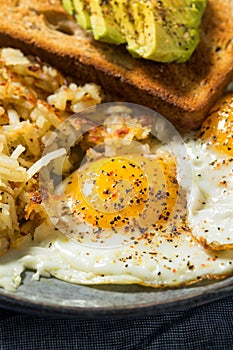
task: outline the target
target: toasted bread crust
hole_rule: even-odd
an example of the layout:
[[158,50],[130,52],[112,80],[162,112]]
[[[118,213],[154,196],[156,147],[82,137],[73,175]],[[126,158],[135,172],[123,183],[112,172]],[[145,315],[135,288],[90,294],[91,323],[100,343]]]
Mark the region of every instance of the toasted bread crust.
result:
[[0,45],[19,48],[26,53],[36,55],[52,64],[66,74],[71,76],[81,82],[95,82],[102,85],[104,89],[126,101],[141,104],[156,110],[169,119],[179,130],[186,131],[198,128],[211,107],[223,92],[233,75],[233,0],[209,0],[202,24],[200,42],[194,54],[188,62],[180,64],[174,63],[164,64],[133,58],[124,47],[118,47],[94,41],[90,35],[86,33],[76,24],[75,20],[64,11],[59,0],[10,0],[0,4]]

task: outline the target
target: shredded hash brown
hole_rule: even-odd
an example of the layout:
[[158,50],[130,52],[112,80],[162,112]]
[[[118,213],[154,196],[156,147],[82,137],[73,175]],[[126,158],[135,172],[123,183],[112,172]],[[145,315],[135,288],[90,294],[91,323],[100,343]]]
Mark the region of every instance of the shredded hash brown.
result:
[[46,219],[46,214],[41,203],[41,194],[38,187],[38,173],[41,165],[37,165],[43,154],[45,142],[50,136],[52,132],[65,118],[85,108],[101,102],[102,93],[99,87],[94,84],[78,85],[69,78],[63,76],[55,69],[47,65],[38,58],[24,56],[21,51],[10,48],[2,48],[0,52],[0,255],[5,254],[11,246],[16,246],[26,236],[33,236],[34,230]]

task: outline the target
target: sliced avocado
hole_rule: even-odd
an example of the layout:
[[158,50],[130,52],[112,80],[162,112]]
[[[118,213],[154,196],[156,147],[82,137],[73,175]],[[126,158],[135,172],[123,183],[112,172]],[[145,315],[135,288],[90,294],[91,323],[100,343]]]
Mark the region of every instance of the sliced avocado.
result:
[[134,19],[131,12],[130,2],[125,0],[110,0],[110,4],[113,10],[114,15],[116,21],[121,28],[121,30],[124,36],[127,43],[127,50],[134,56],[139,57],[138,50],[139,50],[139,46],[135,35],[135,28]]
[[[143,51],[144,53],[143,47],[145,44],[145,39],[148,39],[148,47],[152,48],[153,51],[154,49],[154,37],[153,32],[155,25],[153,18],[153,13],[144,8],[144,4],[136,0],[134,0],[130,2],[130,7],[129,11],[131,12],[132,20],[133,18],[132,22],[134,25],[134,40],[135,40],[137,44],[135,47],[136,50],[135,53],[139,57],[143,57]],[[145,20],[145,16],[146,18],[151,27],[146,26],[144,22]],[[146,17],[144,11],[146,10],[146,12],[147,10]],[[148,28],[148,32],[147,34],[147,30]]]
[[110,5],[110,1],[106,0],[90,0],[91,20],[92,29],[93,33],[95,39],[109,43],[116,44],[120,44],[125,43],[125,39],[121,31],[120,27],[115,20],[112,7]]
[[75,14],[74,13],[74,9],[72,0],[62,0],[62,4],[65,10],[71,15]]
[[75,17],[77,21],[77,22],[84,30],[88,30],[92,29],[90,17],[90,7],[89,0],[73,0],[73,4],[75,12]]
[[141,57],[162,62],[169,62],[171,61],[184,62],[188,60],[196,47],[199,40],[199,28],[201,20],[206,4],[206,0],[165,0],[156,2],[144,0],[137,1],[136,0],[130,2],[136,30],[135,33],[136,39],[138,43],[139,49],[137,52]]
[[[160,0],[162,1],[149,0],[73,0],[73,5],[78,23],[85,29],[90,29],[93,33],[95,39],[115,44],[119,44],[126,43],[128,51],[134,56],[161,62],[172,62],[170,61],[184,62],[189,59],[196,47],[199,40],[199,28],[202,16],[205,9],[207,0]],[[72,0],[63,0],[63,5],[71,11]]]

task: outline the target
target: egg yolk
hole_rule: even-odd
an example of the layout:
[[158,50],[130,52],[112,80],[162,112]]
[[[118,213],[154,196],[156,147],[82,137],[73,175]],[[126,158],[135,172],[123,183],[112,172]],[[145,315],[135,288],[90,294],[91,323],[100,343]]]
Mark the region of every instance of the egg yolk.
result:
[[233,156],[233,94],[228,94],[220,100],[212,110],[211,114],[209,116],[202,125],[200,132],[200,137],[205,140],[209,140],[212,146],[216,151],[227,154]]
[[134,155],[133,160],[125,157],[114,157],[107,159],[101,159],[90,162],[83,167],[81,171],[73,173],[66,184],[65,191],[66,196],[73,202],[72,215],[76,215],[83,222],[92,226],[100,228],[116,228],[129,225],[134,220],[146,224],[154,224],[158,221],[165,223],[173,209],[177,198],[178,184],[175,177],[176,171],[175,167],[168,161],[164,162],[161,158],[146,158],[142,156]]

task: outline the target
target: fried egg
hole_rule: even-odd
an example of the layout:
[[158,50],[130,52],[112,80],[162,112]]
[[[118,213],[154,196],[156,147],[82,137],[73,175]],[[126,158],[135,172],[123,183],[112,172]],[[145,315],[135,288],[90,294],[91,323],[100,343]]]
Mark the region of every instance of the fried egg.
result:
[[[225,277],[233,273],[232,217],[230,201],[233,195],[232,184],[231,150],[225,148],[225,140],[228,134],[221,130],[221,118],[212,115],[203,125],[201,130],[195,134],[182,136],[181,158],[189,163],[192,173],[190,187],[173,149],[176,145],[176,138],[172,138],[170,148],[156,139],[150,137],[126,139],[121,137],[120,126],[116,128],[118,136],[117,145],[109,156],[105,147],[89,148],[80,166],[62,181],[46,199],[44,204],[49,207],[50,218],[46,220],[36,229],[32,240],[28,237],[23,238],[19,248],[10,250],[6,255],[0,258],[0,286],[13,291],[21,282],[22,272],[26,269],[35,270],[34,279],[44,276],[48,277],[52,276],[68,282],[88,285],[99,284],[138,284],[155,287],[176,287],[211,278],[216,279]],[[125,122],[133,116],[121,116],[121,128],[124,123],[124,131],[128,136],[133,130]],[[112,130],[108,125],[107,129],[112,134]],[[108,150],[111,142],[108,138]],[[227,148],[231,148],[228,140]]]
[[230,94],[221,99],[211,112],[208,118],[206,119],[196,137],[186,140],[186,145],[192,161],[193,173],[193,182],[192,193],[189,194],[189,213],[188,218],[189,224],[192,229],[192,233],[204,246],[215,250],[224,249],[233,249],[233,212],[232,208],[233,200],[233,104],[233,96]]
[[[121,147],[118,151],[119,155],[109,157],[99,154],[95,157],[91,157],[84,165],[67,177],[57,189],[55,195],[59,202],[55,207],[54,215],[59,229],[77,242],[101,248],[112,248],[130,243],[145,233],[165,230],[169,221],[170,225],[172,218],[176,214],[176,226],[182,225],[185,214],[185,198],[182,197],[176,177],[176,168],[175,159],[161,147],[157,153],[146,152],[142,146],[141,153],[133,153],[131,148],[131,152],[121,154]],[[52,201],[51,205],[55,205],[53,196]]]

